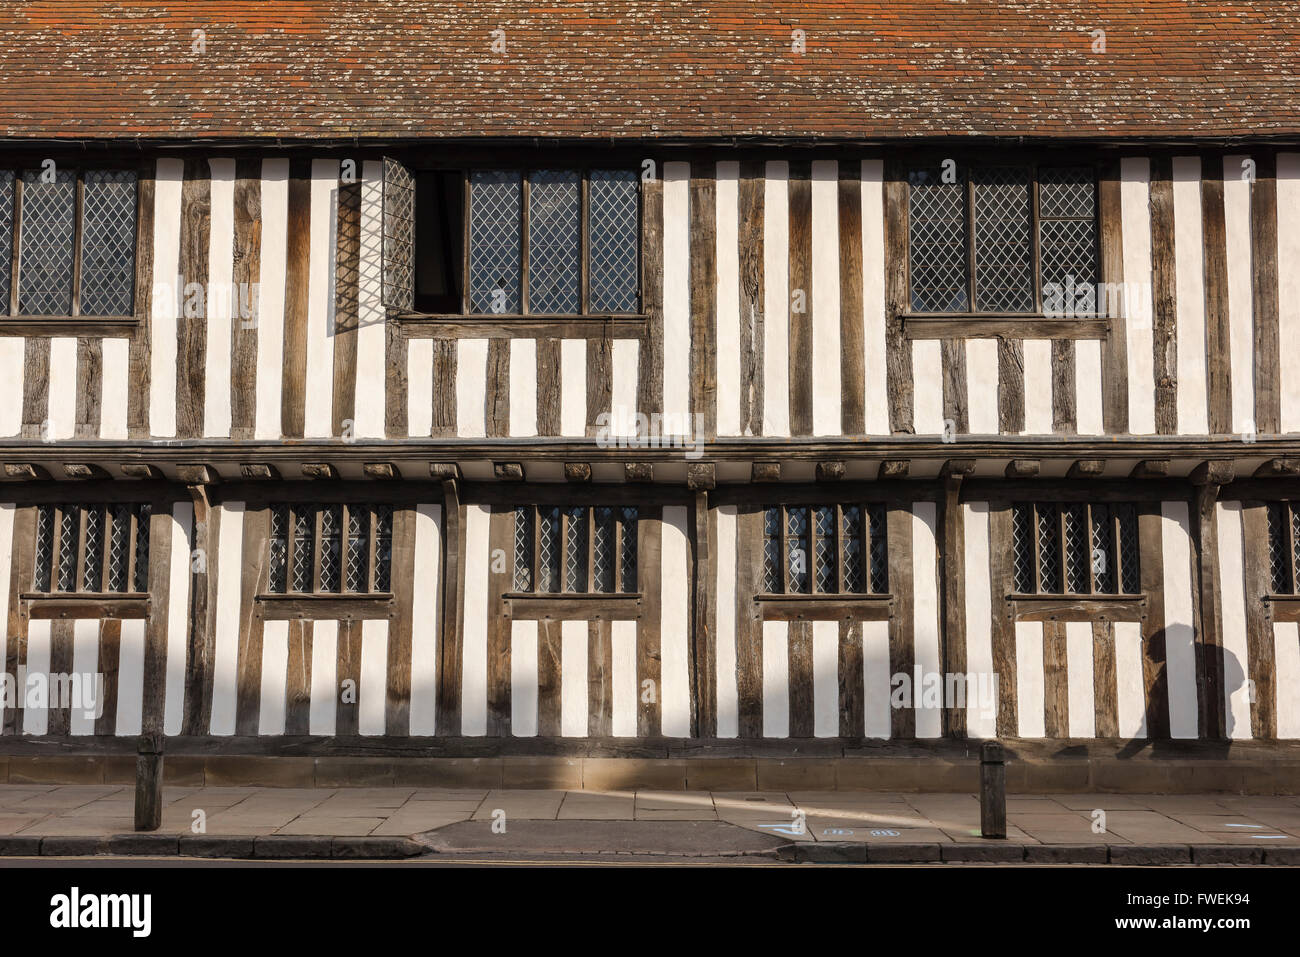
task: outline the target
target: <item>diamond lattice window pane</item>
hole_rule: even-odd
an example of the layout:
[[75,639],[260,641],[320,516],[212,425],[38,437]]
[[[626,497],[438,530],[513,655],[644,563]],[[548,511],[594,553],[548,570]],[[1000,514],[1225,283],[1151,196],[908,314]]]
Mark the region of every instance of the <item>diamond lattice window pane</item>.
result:
[[545,593],[558,593],[560,589],[561,567],[561,519],[559,509],[553,507],[539,510],[539,563],[538,574],[539,578],[538,591]]
[[50,592],[53,552],[55,518],[53,506],[45,505],[38,508],[36,514],[35,566],[34,583],[34,590],[38,592]]
[[1031,222],[1031,183],[1028,169],[1019,167],[998,167],[978,170],[973,191],[975,244],[975,294],[977,310],[993,312],[1030,312],[1035,307]]
[[81,236],[80,313],[89,316],[126,316],[133,312],[134,260],[136,233],[136,174],[128,171],[91,170],[84,173],[84,193]]
[[1085,594],[1090,592],[1089,558],[1090,550],[1086,506],[1077,504],[1063,508],[1063,519],[1065,542],[1065,591],[1078,594]]
[[94,505],[86,508],[83,536],[84,540],[82,568],[82,590],[88,592],[98,592],[102,590],[103,555],[104,543],[104,506]]
[[909,256],[912,309],[919,312],[960,312],[969,310],[966,204],[965,183],[959,175],[955,183],[943,183],[939,169],[914,170],[909,178]]
[[348,510],[348,526],[345,576],[347,592],[364,592],[368,590],[370,519],[369,510],[362,506],[350,506]]
[[809,573],[810,556],[809,551],[809,516],[807,507],[800,507],[787,509],[787,562],[791,593],[804,594],[809,592],[811,577]]
[[1039,170],[1039,223],[1040,269],[1044,309],[1048,314],[1081,316],[1096,314],[1097,255],[1096,238],[1097,232],[1095,186],[1093,170],[1080,167],[1058,168],[1046,167]]
[[589,249],[588,254],[589,284],[588,305],[591,312],[632,313],[638,308],[639,271],[638,250],[638,181],[635,171],[615,170],[592,170],[589,177],[588,218]]
[[781,518],[781,509],[777,507],[765,509],[764,524],[764,545],[763,558],[764,592],[771,594],[778,594],[783,592],[781,556],[781,539],[782,535]]
[[835,510],[831,507],[819,507],[814,510],[816,538],[815,572],[816,590],[820,593],[832,593],[836,591]]
[[[1279,517],[1284,520],[1289,516],[1290,532],[1290,550],[1287,554],[1287,559],[1283,583],[1284,587],[1279,593],[1286,594],[1295,594],[1294,572],[1300,559],[1300,511],[1295,508],[1294,504],[1287,504],[1282,506],[1282,511]],[[1286,553],[1285,537],[1282,549]]]
[[621,586],[623,593],[637,592],[638,546],[638,512],[635,506],[622,507],[621,516],[621,569],[622,579]]
[[533,524],[533,509],[529,506],[521,506],[514,509],[514,540],[515,546],[514,579],[513,589],[517,592],[526,593],[532,591],[532,570],[534,533]]
[[471,173],[470,198],[470,304],[472,313],[519,313],[521,309],[521,225],[522,181],[517,171],[479,171]]
[[1039,504],[1037,508],[1039,589],[1042,593],[1056,594],[1062,592],[1059,527],[1057,506],[1053,504]]
[[11,170],[0,170],[0,315],[9,313],[11,287],[11,271],[10,267],[14,235],[13,209],[15,189],[15,173]]
[[1119,548],[1121,568],[1121,586],[1124,593],[1137,595],[1141,590],[1138,548],[1138,533],[1136,511],[1133,505],[1116,505],[1114,509],[1119,527]]
[[889,590],[887,534],[887,515],[885,505],[872,505],[867,507],[868,526],[870,541],[869,549],[870,569],[870,592],[876,594],[886,594]]
[[1034,568],[1035,561],[1032,519],[1033,510],[1031,505],[1017,503],[1012,510],[1013,586],[1016,593],[1029,594],[1036,592]]
[[529,312],[536,314],[575,314],[581,311],[581,178],[577,172],[566,170],[539,170],[530,174],[528,230],[529,234]]
[[42,171],[25,171],[22,175],[22,196],[19,281],[19,312],[28,315],[71,315],[74,254],[75,178],[71,171],[56,171],[53,182],[41,183]]
[[294,507],[294,524],[292,557],[293,587],[294,592],[311,592],[314,587],[312,582],[315,539],[315,509],[304,505]]
[[844,576],[843,591],[850,593],[862,593],[866,591],[865,582],[865,565],[863,553],[863,541],[862,510],[857,506],[843,506],[842,514],[841,550]]
[[565,591],[579,593],[587,591],[588,534],[588,519],[587,510],[582,507],[575,507],[567,510],[568,529],[565,568]]
[[76,590],[76,556],[79,536],[80,518],[80,511],[76,506],[64,505],[61,509],[61,519],[59,533],[59,562],[57,582],[57,590],[61,592],[72,592]]
[[1095,590],[1099,593],[1115,593],[1115,554],[1112,516],[1109,508],[1101,503],[1091,507],[1092,531],[1092,550],[1091,563]]
[[114,592],[126,592],[128,588],[128,580],[130,556],[130,542],[131,522],[133,510],[129,504],[119,504],[112,507],[109,539],[108,574],[107,590]]
[[288,507],[282,505],[271,507],[270,515],[268,587],[271,594],[283,594],[286,589],[287,573]]
[[593,528],[592,551],[593,576],[592,591],[611,594],[615,589],[616,541],[616,528],[614,520],[614,510],[610,507],[598,507],[593,510],[594,524]]
[[406,166],[386,156],[383,161],[382,203],[383,213],[383,266],[382,299],[385,307],[405,311],[413,310],[414,280],[415,189],[415,181]]
[[320,588],[322,592],[340,592],[342,573],[342,510],[340,505],[327,505],[320,508]]
[[1282,504],[1275,503],[1268,505],[1266,510],[1267,520],[1271,591],[1275,594],[1284,594],[1288,592],[1287,586],[1290,575],[1288,564],[1289,551],[1286,541],[1287,526],[1284,517]]
[[379,592],[387,592],[391,590],[393,508],[388,505],[375,505],[372,510],[374,515],[374,591]]
[[136,547],[134,574],[134,590],[139,593],[145,593],[149,591],[148,584],[150,541],[150,531],[149,527],[152,511],[152,506],[146,502],[137,506]]

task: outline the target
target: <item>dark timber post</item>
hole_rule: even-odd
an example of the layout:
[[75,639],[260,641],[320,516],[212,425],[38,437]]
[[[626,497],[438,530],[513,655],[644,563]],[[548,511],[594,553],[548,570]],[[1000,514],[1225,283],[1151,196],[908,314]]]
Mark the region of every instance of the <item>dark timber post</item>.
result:
[[982,838],[1006,839],[1006,779],[1003,746],[997,742],[986,742],[981,745],[980,774],[980,805]]
[[156,831],[161,825],[163,769],[163,735],[156,733],[144,733],[139,739],[136,778],[135,813],[135,831]]

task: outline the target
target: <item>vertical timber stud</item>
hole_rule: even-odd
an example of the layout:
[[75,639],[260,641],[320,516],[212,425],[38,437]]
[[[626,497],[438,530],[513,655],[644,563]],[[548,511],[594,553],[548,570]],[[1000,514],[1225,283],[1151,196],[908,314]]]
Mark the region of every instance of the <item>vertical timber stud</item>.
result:
[[201,560],[191,557],[189,643],[186,661],[185,701],[182,733],[186,735],[206,734],[207,718],[210,714],[213,676],[212,671],[213,648],[210,639],[209,592],[212,581],[208,569],[216,560],[219,531],[214,525],[207,485],[201,484],[188,484],[194,512],[193,533],[193,554]]
[[134,817],[134,826],[136,831],[155,831],[161,826],[163,766],[163,735],[159,732],[151,733],[147,731],[139,739],[138,747]]
[[1006,778],[1003,747],[999,742],[984,742],[981,747],[980,772],[980,790],[981,836],[988,839],[1006,839]]
[[1202,690],[1198,696],[1200,711],[1198,724],[1207,740],[1226,739],[1226,707],[1224,695],[1225,674],[1221,627],[1216,509],[1220,488],[1234,478],[1234,464],[1230,461],[1206,461],[1192,471],[1191,480],[1195,489],[1194,528],[1196,555],[1196,569],[1199,593],[1198,639],[1195,646],[1197,675]]
[[709,469],[710,479],[704,483],[690,482],[695,488],[693,522],[693,650],[694,702],[692,732],[693,737],[712,738],[717,734],[717,705],[716,648],[713,634],[709,626],[712,576],[712,551],[709,530],[709,507],[707,486],[712,487],[712,465]]
[[461,636],[460,562],[462,531],[458,485],[455,477],[443,480],[443,517],[444,525],[442,567],[443,573],[441,606],[442,610],[441,632],[439,638],[437,703],[435,720],[437,732],[444,735],[459,736],[461,725]]
[[[182,537],[173,537],[171,501],[155,503],[149,522],[149,537],[153,559],[149,565],[149,591],[154,600],[150,602],[146,628],[143,669],[142,734],[162,735],[164,731],[168,605],[173,601],[186,602],[186,595],[168,596],[171,563],[170,558],[172,548],[184,548],[186,543]],[[167,594],[166,602],[158,599]]]
[[[948,460],[942,471],[944,490],[940,552],[940,598],[943,608],[941,657],[945,675],[964,675],[966,671],[964,564],[964,538],[960,501],[960,490],[963,478],[974,470],[974,459]],[[966,731],[966,709],[952,702],[946,702],[942,711],[944,736],[964,738]]]

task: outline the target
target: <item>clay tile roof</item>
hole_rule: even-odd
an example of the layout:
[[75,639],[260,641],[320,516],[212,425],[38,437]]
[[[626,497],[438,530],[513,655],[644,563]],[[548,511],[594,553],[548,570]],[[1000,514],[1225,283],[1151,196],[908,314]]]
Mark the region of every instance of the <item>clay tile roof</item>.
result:
[[[194,138],[605,137],[878,139],[905,136],[1211,137],[1300,134],[1300,3],[1295,0],[1095,0],[821,0],[788,4],[759,0],[661,0],[520,2],[428,0],[145,3],[47,0],[0,4],[0,136],[12,138]],[[1096,30],[1104,31],[1104,52],[1093,50]]]

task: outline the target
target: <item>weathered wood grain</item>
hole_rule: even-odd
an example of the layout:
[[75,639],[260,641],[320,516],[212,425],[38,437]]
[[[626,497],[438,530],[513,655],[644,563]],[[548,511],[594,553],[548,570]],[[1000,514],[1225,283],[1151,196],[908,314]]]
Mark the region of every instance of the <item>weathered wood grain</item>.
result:
[[[1276,154],[1265,150],[1257,157],[1255,179],[1250,191],[1251,250],[1254,347],[1255,425],[1259,433],[1274,434],[1280,431],[1281,389],[1279,307]],[[1288,263],[1285,268],[1296,269],[1297,263]]]
[[254,735],[258,733],[260,721],[261,691],[263,666],[264,620],[257,606],[256,596],[268,592],[269,568],[270,508],[245,507],[243,525],[239,618],[240,630],[237,658],[237,688],[236,733]]
[[433,349],[433,394],[429,399],[432,403],[432,437],[455,437],[457,433],[457,406],[456,402],[457,378],[457,342],[453,339],[434,339],[432,343]]
[[[646,317],[645,330],[639,346],[637,410],[648,415],[663,411],[663,278],[664,272],[663,249],[663,182],[656,177],[642,182],[642,217],[641,240],[642,310]],[[543,431],[543,400],[539,392],[538,405],[539,435],[558,435],[558,407],[555,431]],[[538,349],[539,369],[543,359],[543,340]],[[558,345],[555,365],[558,370]]]
[[[346,424],[355,419],[355,402],[357,387],[357,366],[359,322],[359,280],[361,264],[361,182],[340,182],[337,188],[336,241],[334,268],[334,320],[333,343],[332,434],[337,436],[345,434]],[[394,370],[390,363],[388,371]]]
[[886,372],[890,411],[890,426],[893,433],[914,433],[912,348],[904,336],[902,316],[908,311],[907,263],[908,197],[906,171],[898,161],[890,161],[886,163],[884,190],[884,233],[887,367]]
[[128,344],[128,364],[127,425],[129,439],[146,438],[149,432],[149,401],[151,381],[150,355],[152,338],[151,319],[154,271],[155,173],[156,164],[148,163],[139,175],[138,184],[136,267],[134,294],[134,311],[139,323]]
[[691,337],[690,352],[691,412],[704,414],[705,435],[711,438],[717,435],[717,334],[716,163],[692,161],[689,188],[689,292]]
[[813,433],[812,401],[813,385],[812,205],[811,164],[807,161],[792,161],[790,165],[788,188],[789,198],[789,342],[788,365],[790,423],[791,435],[806,436]]
[[1232,432],[1232,412],[1231,349],[1228,311],[1226,225],[1222,156],[1204,155],[1202,162],[1201,196],[1203,239],[1203,267],[1207,360],[1207,382],[1209,405],[1209,427],[1212,434],[1227,434]]
[[422,606],[417,613],[414,576],[416,521],[415,508],[394,508],[392,530],[391,585],[396,606],[395,613],[389,624],[386,669],[387,673],[385,719],[386,733],[391,736],[406,736],[410,729],[413,618],[415,614],[426,615],[431,595],[418,596]]
[[1002,738],[1019,736],[1017,690],[1017,662],[1014,620],[1005,596],[1013,591],[1012,557],[1013,553],[1012,518],[1011,509],[1008,503],[991,504],[989,519],[990,583],[993,607],[992,638],[994,672],[998,677],[998,696],[997,735]]
[[640,510],[638,524],[638,571],[640,587],[644,595],[644,612],[637,628],[637,708],[639,736],[653,736],[662,733],[661,704],[662,699],[660,645],[662,603],[660,577],[662,542],[662,508]]
[[[255,434],[257,350],[257,335],[262,234],[261,191],[261,159],[241,158],[236,160],[234,195],[234,240],[232,280],[236,294],[232,297],[231,414],[232,439],[251,440]],[[213,388],[221,387],[219,383],[212,383]]]
[[1118,691],[1113,621],[1105,620],[1093,621],[1093,685],[1096,737],[1101,738],[1115,738],[1119,737],[1118,724]]
[[864,320],[861,191],[861,164],[857,160],[839,163],[837,202],[840,291],[841,391],[841,432],[846,435],[865,434]]
[[211,222],[211,186],[209,160],[189,157],[185,161],[182,188],[179,269],[183,286],[181,304],[177,318],[176,425],[178,438],[195,438],[203,435],[206,382],[207,319],[210,306],[209,269]]
[[1149,202],[1152,258],[1154,374],[1155,390],[1155,424],[1157,434],[1173,434],[1177,432],[1177,289],[1172,170],[1172,157],[1161,155],[1153,159]]
[[762,161],[747,160],[741,162],[738,189],[738,218],[740,325],[740,370],[742,394],[740,404],[740,430],[742,435],[761,435],[763,427],[764,283],[764,208],[765,168]]
[[999,429],[1003,434],[1017,434],[1025,430],[1024,363],[1023,342],[1018,339],[999,339],[998,344],[998,385]]
[[[889,507],[886,518],[888,549],[888,578],[890,590],[894,597],[894,615],[890,622],[889,639],[889,674],[903,673],[913,677],[915,664],[914,641],[913,543],[912,527],[913,515],[910,507]],[[915,737],[916,719],[915,704],[921,689],[914,686],[912,690],[913,698],[905,707],[891,707],[891,739],[910,739]]]
[[287,211],[287,245],[285,273],[284,320],[281,408],[281,432],[287,437],[303,437],[305,427],[305,396],[309,290],[311,219],[311,171],[309,158],[290,159]]
[[[1102,406],[1103,429],[1108,434],[1128,432],[1128,387],[1126,322],[1122,307],[1110,319],[1110,330],[1102,351]],[[1098,205],[1100,240],[1100,273],[1103,283],[1122,284],[1124,280],[1123,258],[1120,160],[1112,159],[1102,167],[1098,185]],[[1100,312],[1108,307],[1099,301],[1097,307]]]
[[78,337],[77,343],[76,394],[76,420],[74,430],[74,438],[99,438],[102,402],[102,340],[98,338]]

